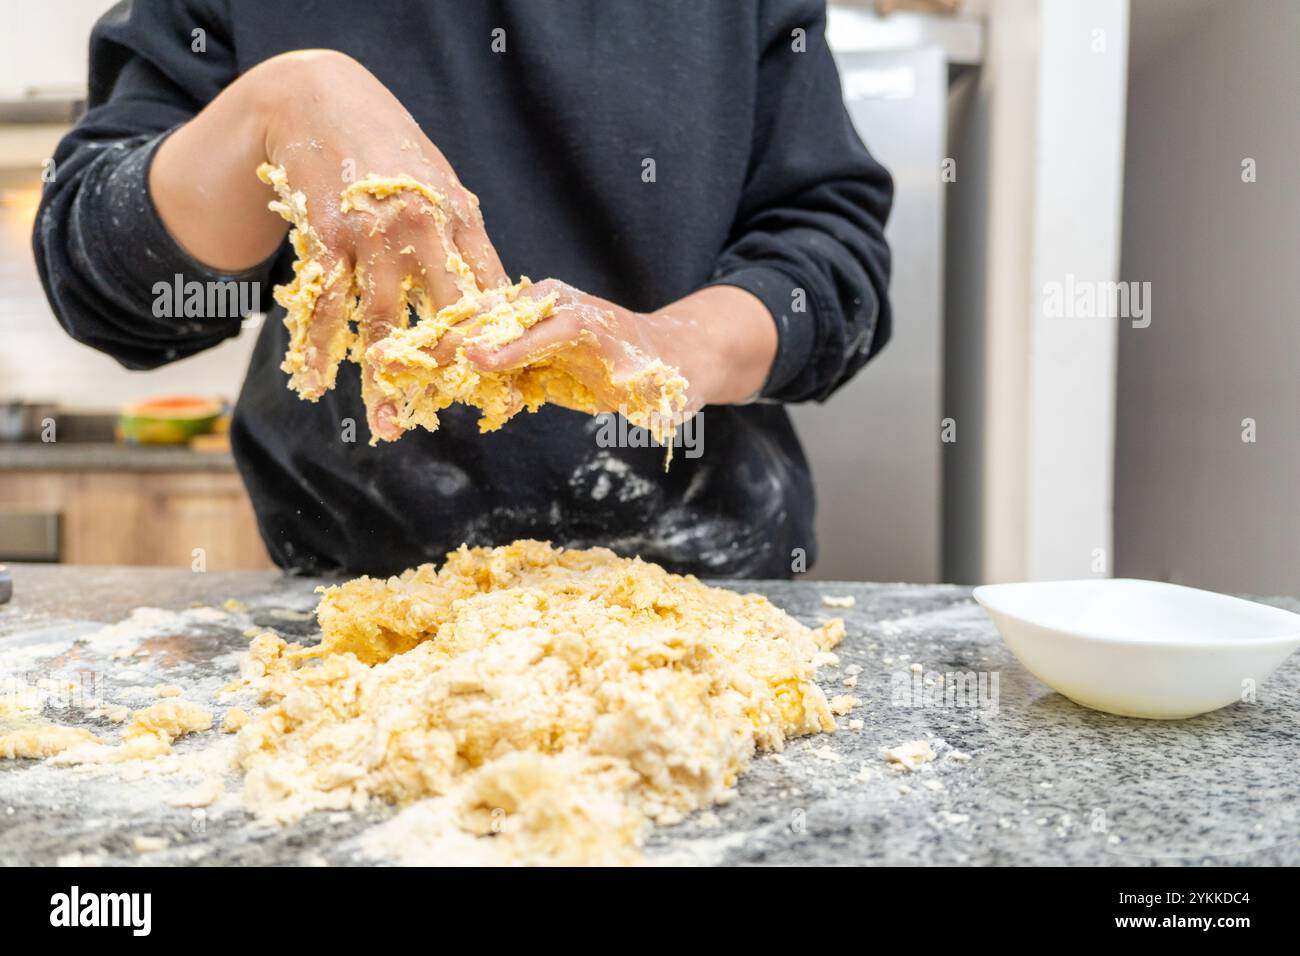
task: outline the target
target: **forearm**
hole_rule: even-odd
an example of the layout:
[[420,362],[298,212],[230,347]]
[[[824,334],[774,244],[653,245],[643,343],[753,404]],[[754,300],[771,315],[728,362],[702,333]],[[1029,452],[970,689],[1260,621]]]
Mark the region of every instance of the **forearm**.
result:
[[303,67],[314,55],[309,51],[278,56],[259,65],[236,79],[200,113],[169,136],[159,148],[149,173],[149,189],[155,206],[169,233],[191,256],[211,268],[226,272],[240,272],[264,261],[283,243],[287,223],[266,208],[271,193],[254,172],[268,158],[267,141],[273,120],[312,73]]
[[772,316],[762,301],[748,291],[735,286],[717,285],[697,291],[653,313],[657,334],[665,343],[672,342],[666,352],[688,356],[682,371],[690,382],[692,390],[703,403],[716,405],[745,403],[757,397],[767,378],[777,351],[777,332]]

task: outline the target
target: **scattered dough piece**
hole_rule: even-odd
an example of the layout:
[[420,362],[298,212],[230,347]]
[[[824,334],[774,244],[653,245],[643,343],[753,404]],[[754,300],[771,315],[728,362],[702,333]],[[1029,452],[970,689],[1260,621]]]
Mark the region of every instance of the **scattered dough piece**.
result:
[[129,740],[150,735],[165,739],[168,744],[181,736],[210,729],[212,722],[212,713],[202,706],[178,699],[169,698],[134,713],[131,721],[124,732],[124,739]]
[[864,719],[854,718],[847,723],[850,730],[857,731],[864,729],[865,725]]
[[88,730],[81,728],[53,725],[46,725],[11,732],[0,736],[0,759],[40,759],[49,757],[80,745],[97,743],[100,739]]
[[842,716],[847,714],[855,707],[861,703],[858,698],[848,695],[837,695],[830,700],[830,706],[832,713],[838,716]]
[[181,696],[183,690],[179,686],[173,685],[160,685],[155,688],[156,693],[159,698],[173,698]]
[[897,745],[884,751],[886,762],[900,769],[908,771],[915,771],[925,764],[934,760],[936,755],[927,741],[923,740],[914,740]]
[[241,708],[236,707],[229,710],[224,715],[221,726],[221,732],[228,734],[237,732],[249,721],[249,714]]
[[114,746],[101,742],[97,738],[68,748],[53,756],[50,760],[57,765],[118,763],[135,760],[148,760],[170,753],[173,741],[184,735],[209,729],[212,723],[212,713],[205,708],[178,698],[167,698],[134,713],[130,722],[124,730],[121,744]]
[[856,674],[852,674],[843,679],[842,684],[847,688],[852,689],[856,687],[858,681],[858,677]]
[[230,613],[240,613],[246,610],[246,605],[242,602],[233,598],[229,598],[222,605],[224,610]]
[[[846,633],[845,625],[841,618],[832,618],[813,632],[817,644],[823,651],[827,651],[841,643]],[[838,657],[836,657],[834,663],[838,663]]]
[[856,602],[855,597],[850,595],[844,596],[822,595],[821,602],[824,607],[833,608],[850,608],[855,606]]
[[275,608],[268,613],[275,619],[294,622],[305,622],[313,620],[313,613],[306,611],[302,611],[286,608]]
[[209,806],[221,797],[224,791],[224,785],[220,778],[213,776],[204,779],[192,789],[169,800],[170,805],[177,807],[199,808]]
[[132,847],[135,853],[140,854],[145,854],[159,851],[164,849],[170,844],[167,838],[154,836],[138,835],[133,840]]

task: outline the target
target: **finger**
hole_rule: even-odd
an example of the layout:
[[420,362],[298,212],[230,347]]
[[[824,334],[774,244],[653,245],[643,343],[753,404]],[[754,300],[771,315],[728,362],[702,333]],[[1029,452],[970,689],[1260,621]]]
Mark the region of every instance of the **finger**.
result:
[[453,239],[459,252],[469,266],[481,290],[488,290],[508,286],[510,282],[495,248],[487,235],[482,218],[475,207],[475,213],[470,222],[458,224],[453,234]]
[[400,424],[397,403],[385,393],[377,381],[375,370],[369,363],[363,363],[361,368],[362,384],[362,396],[366,411],[367,423],[371,433],[376,438],[386,441],[396,440],[402,435],[403,429]]
[[431,353],[432,356],[439,366],[446,366],[454,361],[458,350],[464,343],[468,333],[457,327],[453,327],[441,336]]
[[407,326],[407,300],[403,284],[406,275],[402,264],[403,256],[393,257],[384,250],[371,250],[364,260],[368,265],[363,271],[360,283],[362,293],[358,307],[358,323],[360,339],[362,394],[367,414],[367,422],[373,437],[390,442],[401,436],[403,430],[399,424],[396,402],[387,395],[377,380],[375,369],[366,358],[369,347],[386,337],[393,329]]
[[404,271],[400,259],[396,261],[381,249],[365,256],[360,280],[359,327],[367,346],[389,334],[394,327],[404,327],[408,324],[406,312],[407,296],[403,289]]
[[413,253],[417,263],[414,272],[427,296],[430,307],[434,312],[458,301],[468,288],[461,277],[448,268],[452,250],[431,227],[413,245]]
[[343,257],[320,260],[325,276],[325,288],[317,299],[305,329],[298,333],[305,338],[303,367],[294,373],[294,385],[304,398],[315,400],[334,386],[339,365],[347,353],[353,338],[347,319],[348,307],[353,295],[351,261]]
[[544,359],[580,344],[584,339],[583,324],[571,310],[560,309],[530,328],[519,338],[503,346],[472,345],[466,350],[467,356],[473,364],[484,371],[501,372],[521,367]]

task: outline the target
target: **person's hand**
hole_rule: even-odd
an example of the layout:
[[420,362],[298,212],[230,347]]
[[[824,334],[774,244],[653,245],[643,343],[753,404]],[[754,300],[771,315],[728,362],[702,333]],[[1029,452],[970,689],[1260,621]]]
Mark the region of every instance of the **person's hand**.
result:
[[555,296],[552,314],[509,344],[495,348],[464,340],[453,327],[432,353],[440,365],[449,362],[463,344],[469,361],[483,372],[502,373],[542,361],[561,368],[588,387],[606,411],[620,411],[631,393],[654,387],[655,377],[646,375],[658,362],[677,370],[687,380],[686,404],[672,415],[674,427],[708,404],[740,403],[754,399],[764,382],[776,351],[775,326],[763,303],[742,289],[726,286],[709,287],[653,312],[639,313],[551,278],[525,288],[519,295],[538,299]]
[[[338,365],[353,344],[348,320],[358,322],[357,356],[396,324],[405,324],[407,302],[419,295],[433,311],[455,301],[475,284],[485,290],[508,282],[474,197],[460,182],[446,158],[384,85],[355,60],[334,51],[306,50],[273,57],[243,75],[194,119],[171,135],[161,146],[150,172],[151,193],[168,230],[201,262],[233,273],[261,262],[283,241],[285,224],[265,211],[269,191],[251,175],[262,161],[283,169],[288,190],[301,195],[310,227],[306,253],[321,266],[320,281],[302,301],[306,317],[292,324],[288,368],[292,386],[305,398],[317,399],[334,384]],[[390,410],[375,401],[369,371],[363,364],[363,384],[372,430],[391,436]],[[376,184],[394,181],[412,185],[390,192]],[[194,169],[204,169],[204,179],[196,189]]]
[[[432,312],[456,301],[466,292],[497,287],[509,282],[485,229],[477,198],[462,185],[447,160],[389,91],[356,61],[333,54],[307,60],[305,85],[293,107],[273,116],[267,130],[268,163],[284,168],[290,189],[306,197],[308,221],[320,246],[316,254],[327,280],[305,331],[302,368],[293,370],[293,385],[304,398],[317,398],[333,385],[337,367],[349,347],[348,320],[355,317],[359,331],[358,356],[398,324],[404,326],[409,298],[422,294]],[[369,368],[362,363],[363,386],[373,430],[383,436],[392,430],[391,409],[373,400]]]
[[[307,256],[320,262],[299,286],[299,321],[292,321],[288,366],[292,384],[304,397],[317,398],[333,385],[339,362],[348,351],[362,362],[363,391],[372,433],[388,440],[401,434],[392,403],[381,395],[365,357],[395,324],[405,324],[407,302],[415,300],[426,317],[461,299],[465,291],[496,289],[509,283],[474,200],[440,152],[390,92],[362,66],[340,52],[309,50],[275,56],[241,75],[194,118],[165,138],[150,167],[150,193],[167,230],[193,257],[213,269],[236,274],[264,262],[284,240],[285,222],[267,209],[267,189],[249,173],[263,163],[283,168],[286,187],[300,202],[313,236]],[[483,370],[505,370],[538,354],[552,355],[617,408],[617,384],[658,360],[679,370],[690,383],[686,409],[753,400],[765,381],[776,351],[776,328],[762,302],[742,289],[723,285],[705,288],[653,312],[637,313],[557,283],[540,283],[527,294],[563,293],[561,307],[515,342],[491,355],[474,349]],[[396,192],[380,188],[384,180],[400,181]],[[349,321],[357,322],[361,341],[353,342]],[[447,335],[445,348],[454,351],[455,335]]]

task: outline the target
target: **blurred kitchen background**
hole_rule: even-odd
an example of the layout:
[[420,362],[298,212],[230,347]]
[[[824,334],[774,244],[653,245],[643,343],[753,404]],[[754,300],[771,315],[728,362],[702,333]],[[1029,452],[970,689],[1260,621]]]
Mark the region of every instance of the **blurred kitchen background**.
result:
[[[1293,0],[882,0],[831,6],[829,36],[841,66],[847,103],[865,141],[896,176],[897,202],[893,219],[895,336],[883,354],[825,406],[795,410],[820,490],[820,578],[970,582],[1119,575],[1254,593],[1300,593],[1300,266],[1300,199],[1294,160],[1300,153],[1300,4]],[[130,373],[63,334],[50,313],[35,273],[29,239],[44,162],[84,99],[87,37],[106,0],[2,0],[0,18],[0,560],[191,565],[190,541],[204,540],[209,569],[268,565],[223,436],[220,402],[235,398],[253,343],[252,333],[154,373]],[[1056,283],[1150,282],[1150,325],[1123,318],[1062,318],[1049,313],[1046,291]],[[211,433],[171,446],[144,442],[196,430]],[[206,401],[157,406],[150,398],[193,395]],[[47,420],[55,420],[57,441],[41,441]]]

